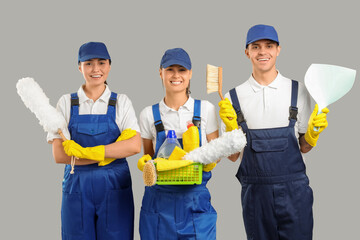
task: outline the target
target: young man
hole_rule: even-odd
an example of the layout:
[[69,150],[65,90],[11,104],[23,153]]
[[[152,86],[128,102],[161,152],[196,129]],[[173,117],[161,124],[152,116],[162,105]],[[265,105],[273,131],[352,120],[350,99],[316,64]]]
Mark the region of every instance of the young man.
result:
[[264,25],[256,25],[249,29],[247,36],[245,53],[252,63],[252,74],[246,82],[231,90],[225,96],[232,100],[226,99],[219,102],[220,110],[220,116],[223,121],[223,129],[229,132],[240,125],[247,136],[247,144],[242,153],[234,154],[228,158],[235,162],[240,156],[242,162],[236,175],[242,186],[241,193],[244,223],[248,239],[265,240],[303,240],[312,239],[313,219],[312,213],[313,195],[305,169],[305,165],[301,154],[309,151],[316,145],[319,135],[328,125],[326,118],[327,108],[323,109],[321,114],[317,115],[318,109],[317,104],[311,115],[310,97],[304,86],[281,75],[275,65],[281,49],[276,31],[272,26]]

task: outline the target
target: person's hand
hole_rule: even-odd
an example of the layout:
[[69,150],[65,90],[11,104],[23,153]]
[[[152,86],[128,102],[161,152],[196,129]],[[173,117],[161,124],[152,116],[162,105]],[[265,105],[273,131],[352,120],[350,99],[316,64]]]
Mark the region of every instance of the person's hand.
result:
[[74,156],[78,158],[88,159],[98,161],[103,161],[105,157],[105,146],[101,145],[93,147],[88,147],[84,148],[74,141],[72,140],[67,140],[62,143],[65,153],[69,156]]
[[[136,131],[131,129],[132,128],[128,128],[123,131],[116,141],[116,142],[129,139],[135,136],[136,135]],[[98,165],[99,166],[105,166],[109,164],[115,160],[117,159],[115,158],[105,158],[104,160],[99,162]]]
[[207,164],[203,166],[203,171],[208,172],[209,172],[215,168],[217,164],[216,162],[212,162],[214,163]]
[[148,154],[144,155],[138,160],[137,166],[140,171],[143,171],[145,165],[147,161],[151,160],[152,159],[150,155]]
[[307,132],[305,134],[305,141],[312,146],[315,147],[319,137],[319,135],[328,125],[327,118],[326,120],[326,115],[329,111],[328,107],[323,109],[321,113],[317,115],[318,111],[318,105],[316,104],[314,109],[309,119]]
[[99,162],[98,165],[99,166],[105,166],[116,160],[116,158],[105,158],[104,160]]
[[220,101],[218,104],[220,108],[219,114],[226,127],[226,132],[231,131],[235,129],[238,129],[237,119],[237,115],[229,99],[228,98],[224,98],[226,99]]
[[124,140],[127,140],[135,136],[136,135],[136,131],[130,128],[126,128],[128,129],[123,130],[121,134],[116,141],[116,142]]

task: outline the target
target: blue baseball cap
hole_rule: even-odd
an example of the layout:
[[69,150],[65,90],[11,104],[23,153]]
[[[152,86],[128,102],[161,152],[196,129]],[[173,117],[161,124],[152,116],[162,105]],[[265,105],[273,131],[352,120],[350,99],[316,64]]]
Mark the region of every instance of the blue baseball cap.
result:
[[172,65],[180,65],[184,67],[189,70],[191,70],[191,61],[189,56],[185,50],[181,48],[174,48],[172,49],[168,49],[164,54],[162,58],[160,63],[160,67],[165,68],[166,68]]
[[78,61],[81,62],[87,61],[91,59],[98,58],[103,59],[107,59],[111,60],[110,56],[108,52],[105,44],[101,42],[89,42],[82,45],[79,50],[78,57]]
[[252,43],[259,40],[266,39],[274,41],[278,43],[279,45],[278,35],[274,27],[272,26],[259,24],[252,27],[248,30],[246,42],[246,47],[251,43]]

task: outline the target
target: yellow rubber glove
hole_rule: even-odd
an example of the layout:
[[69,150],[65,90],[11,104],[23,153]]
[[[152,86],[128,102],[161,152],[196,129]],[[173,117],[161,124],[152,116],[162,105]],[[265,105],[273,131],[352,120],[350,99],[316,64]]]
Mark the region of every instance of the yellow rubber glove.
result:
[[220,101],[218,104],[220,108],[219,114],[226,127],[226,132],[231,131],[235,129],[238,129],[237,119],[237,115],[229,99],[228,98],[224,98],[226,99]]
[[[116,141],[116,142],[129,139],[135,136],[136,135],[136,131],[131,129],[132,128],[128,128],[123,131]],[[117,159],[115,158],[105,158],[104,160],[98,163],[98,166],[104,166],[109,164],[115,160]]]
[[137,132],[134,130],[130,128],[125,129],[124,132],[123,130],[121,134],[116,141],[116,142],[129,139],[135,136]]
[[[318,111],[318,105],[316,104],[314,109],[309,119],[307,132],[305,134],[305,139],[307,143],[314,147],[315,147],[320,134],[328,125],[327,118],[326,120],[326,115],[329,111],[329,109],[327,108],[322,109],[322,113],[321,113],[317,115]],[[317,128],[318,131],[317,131],[313,128]]]
[[217,164],[216,162],[208,164],[207,164],[203,166],[203,171],[208,172],[209,172],[215,168]]
[[93,147],[88,147],[84,148],[74,141],[72,140],[67,140],[62,143],[65,153],[69,156],[74,156],[78,158],[90,159],[92,160],[99,161],[103,161],[105,156],[105,146],[101,145]]
[[151,160],[153,158],[148,154],[144,155],[138,160],[137,166],[140,171],[143,171],[143,169],[147,161]]

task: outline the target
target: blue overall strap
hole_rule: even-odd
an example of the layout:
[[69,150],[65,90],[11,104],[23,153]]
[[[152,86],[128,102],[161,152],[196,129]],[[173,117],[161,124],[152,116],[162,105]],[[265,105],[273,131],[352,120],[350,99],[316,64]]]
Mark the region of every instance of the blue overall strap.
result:
[[115,121],[116,117],[116,109],[117,97],[117,93],[111,92],[111,95],[109,99],[108,106],[107,115],[112,116]]
[[201,146],[202,139],[201,136],[201,101],[196,99],[194,101],[194,113],[192,121],[195,127],[196,126],[198,129],[199,134],[199,138],[200,148]]
[[71,111],[70,116],[77,115],[79,115],[79,99],[77,93],[72,93],[71,96]]
[[241,126],[244,131],[248,128],[247,127],[246,121],[242,112],[241,109],[237,94],[235,88],[234,88],[229,91],[232,103],[232,104],[237,115],[237,120],[238,126]]
[[292,84],[291,101],[291,105],[289,108],[289,126],[294,126],[297,120],[298,109],[297,107],[298,89],[298,82],[294,80],[292,80]]
[[165,141],[166,137],[164,126],[161,119],[159,108],[159,103],[152,105],[152,110],[154,119],[154,123],[156,130],[156,142],[155,153],[153,157],[154,158],[156,157],[159,149],[163,142]]

